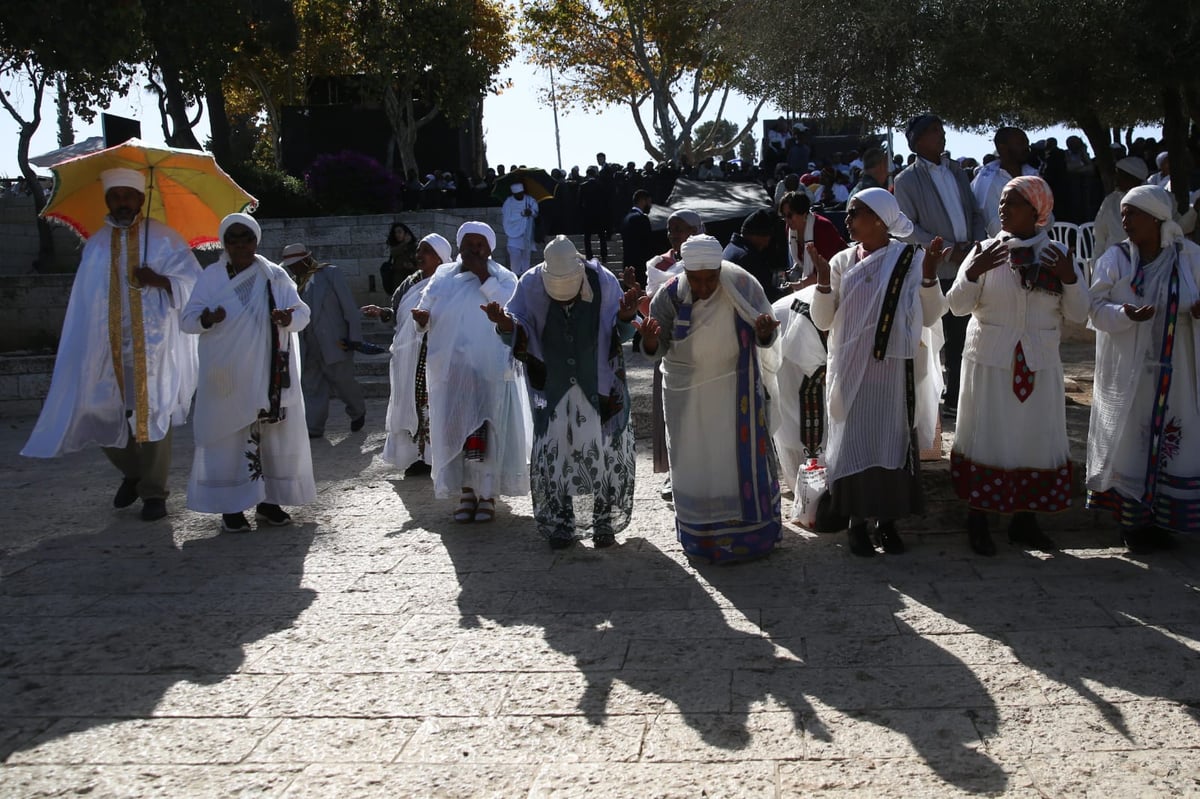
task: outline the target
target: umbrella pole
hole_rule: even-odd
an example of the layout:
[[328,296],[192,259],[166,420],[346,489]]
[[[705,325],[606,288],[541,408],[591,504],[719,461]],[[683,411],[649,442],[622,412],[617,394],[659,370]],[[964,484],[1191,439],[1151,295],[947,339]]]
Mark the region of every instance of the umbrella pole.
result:
[[148,182],[148,188],[146,204],[146,213],[143,222],[143,244],[140,262],[140,266],[145,266],[145,259],[148,253],[149,212],[151,205],[154,183],[154,166],[148,168],[149,173]]

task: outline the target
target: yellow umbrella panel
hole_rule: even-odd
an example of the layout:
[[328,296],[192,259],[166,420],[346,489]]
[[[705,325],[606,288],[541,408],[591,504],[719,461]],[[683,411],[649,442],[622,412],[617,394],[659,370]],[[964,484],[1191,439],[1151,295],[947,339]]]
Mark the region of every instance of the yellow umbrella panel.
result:
[[53,193],[42,213],[43,217],[67,225],[83,238],[88,238],[103,225],[107,212],[100,175],[110,168],[126,168],[141,171],[147,178],[146,202],[142,215],[171,227],[194,248],[216,244],[219,223],[227,214],[256,208],[258,202],[230,178],[216,163],[211,154],[199,151],[149,146],[133,138],[122,144],[66,161],[52,168],[55,177]]

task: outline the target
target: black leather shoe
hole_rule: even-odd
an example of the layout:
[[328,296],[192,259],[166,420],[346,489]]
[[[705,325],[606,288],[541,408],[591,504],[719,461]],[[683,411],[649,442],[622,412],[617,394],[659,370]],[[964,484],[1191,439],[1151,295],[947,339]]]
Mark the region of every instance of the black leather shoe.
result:
[[350,426],[351,432],[358,432],[365,426],[365,412],[364,414],[352,420]]
[[592,536],[593,545],[596,549],[612,547],[616,544],[616,539],[614,534],[609,532],[604,533],[597,533]]
[[1057,551],[1058,547],[1052,539],[1042,531],[1033,513],[1029,512],[1014,513],[1009,526],[1009,541],[1026,549],[1047,552]]
[[871,557],[877,554],[872,543],[865,523],[860,523],[851,526],[848,530],[848,534],[849,548],[852,554],[861,557]]
[[144,499],[141,515],[142,520],[147,521],[152,521],[167,517],[167,510],[165,500],[160,498]]
[[1130,552],[1134,554],[1147,554],[1155,551],[1154,536],[1150,527],[1142,527],[1138,528],[1123,528],[1121,533],[1123,542]]
[[249,533],[252,529],[243,512],[234,514],[222,514],[222,523],[221,527],[224,532],[233,533]]
[[270,503],[259,503],[256,507],[256,518],[273,526],[285,526],[292,524],[292,517],[282,509],[279,505]]
[[122,509],[129,506],[138,499],[137,485],[139,481],[135,479],[125,478],[121,483],[113,498],[113,508]]
[[987,517],[982,511],[970,511],[966,523],[969,543],[972,550],[979,555],[990,557],[996,555],[996,548],[988,530]]
[[1160,550],[1170,550],[1178,548],[1179,544],[1175,537],[1170,531],[1158,526],[1151,526],[1148,531],[1148,538],[1153,547]]
[[877,529],[877,533],[880,545],[884,552],[890,554],[901,554],[906,551],[906,547],[903,541],[896,531],[894,522],[890,521],[878,522]]
[[423,461],[417,461],[405,468],[404,477],[412,477],[423,476],[431,474],[431,466]]

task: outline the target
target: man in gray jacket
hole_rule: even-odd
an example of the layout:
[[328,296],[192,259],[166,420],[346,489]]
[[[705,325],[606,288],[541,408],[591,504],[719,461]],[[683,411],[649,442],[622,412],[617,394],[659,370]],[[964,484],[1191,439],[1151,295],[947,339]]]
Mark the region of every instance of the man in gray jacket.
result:
[[[972,193],[968,177],[954,161],[943,157],[946,139],[942,120],[934,114],[924,114],[911,119],[906,130],[908,145],[918,158],[896,176],[894,190],[900,209],[913,222],[914,231],[905,241],[927,248],[935,237],[940,236],[952,253],[939,265],[938,274],[944,292],[948,291],[964,258],[975,243],[986,238],[985,223]],[[962,354],[969,317],[956,317],[948,312],[942,319],[945,338],[946,387],[944,396],[945,414],[953,417],[957,410]]]
[[361,314],[347,283],[337,267],[317,262],[304,244],[296,243],[284,247],[280,264],[294,276],[301,297],[311,310],[311,322],[300,335],[301,384],[305,402],[307,427],[310,439],[323,437],[331,398],[335,396],[345,403],[346,413],[351,418],[350,429],[355,433],[365,425],[365,402],[362,389],[354,375],[353,351],[362,341]]

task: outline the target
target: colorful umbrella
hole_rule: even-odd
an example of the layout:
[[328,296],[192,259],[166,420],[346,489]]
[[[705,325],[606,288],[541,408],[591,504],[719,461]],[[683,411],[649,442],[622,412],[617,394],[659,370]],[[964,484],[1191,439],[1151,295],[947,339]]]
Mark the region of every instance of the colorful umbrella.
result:
[[522,182],[526,193],[539,203],[547,199],[553,198],[557,183],[544,169],[516,169],[496,179],[492,194],[495,199],[502,201],[511,195],[510,186],[513,182]]
[[42,212],[43,217],[67,225],[85,240],[100,229],[108,212],[100,176],[103,171],[117,167],[138,170],[147,176],[146,200],[143,214],[172,228],[194,248],[219,243],[217,236],[220,221],[230,213],[254,209],[258,202],[233,181],[216,163],[211,154],[199,151],[149,146],[135,138],[125,143],[66,161],[52,167],[55,179],[51,198]]

